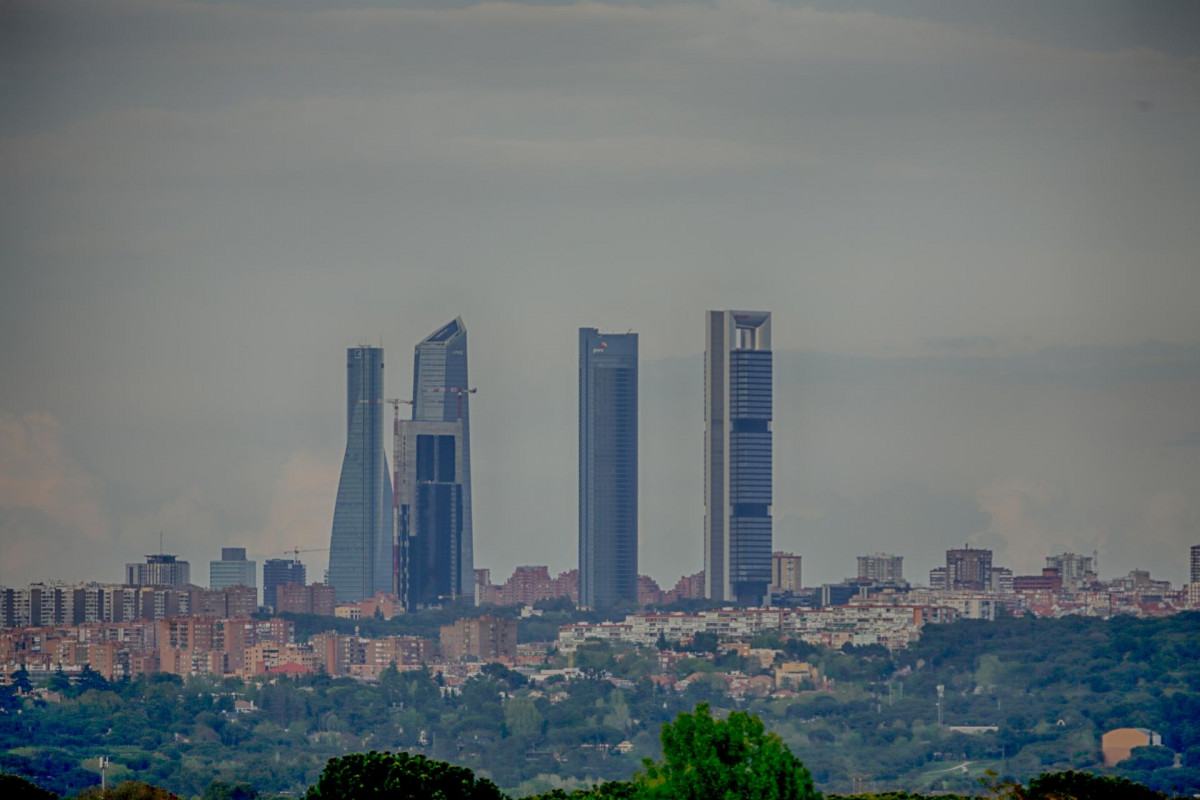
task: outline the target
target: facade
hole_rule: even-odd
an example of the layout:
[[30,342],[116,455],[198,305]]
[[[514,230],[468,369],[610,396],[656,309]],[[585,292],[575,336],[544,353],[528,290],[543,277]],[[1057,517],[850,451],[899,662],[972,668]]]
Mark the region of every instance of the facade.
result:
[[330,545],[328,582],[335,588],[338,603],[356,602],[379,591],[392,592],[394,582],[394,548],[391,481],[384,451],[383,404],[384,367],[382,348],[360,346],[347,349],[347,441],[334,511]]
[[987,549],[975,549],[965,545],[963,549],[946,550],[946,569],[945,588],[952,590],[972,590],[983,591],[991,588],[992,580],[992,551]]
[[517,652],[517,621],[513,619],[501,619],[488,616],[475,618],[464,618],[440,629],[440,644],[444,661],[459,661],[472,658],[485,661],[493,661],[499,659],[515,659]]
[[1105,766],[1111,767],[1130,757],[1132,749],[1139,747],[1161,746],[1162,742],[1161,735],[1153,730],[1142,728],[1119,728],[1103,733],[1101,748]]
[[905,585],[903,574],[903,556],[883,553],[875,553],[870,555],[857,557],[857,580],[884,585],[895,586]]
[[771,558],[771,591],[777,593],[798,593],[802,587],[801,577],[802,557],[787,552],[774,552]]
[[395,528],[398,536],[399,564],[396,592],[408,609],[454,604],[475,603],[470,467],[469,407],[470,389],[468,371],[467,332],[461,318],[456,318],[422,340],[415,348],[411,420],[397,421],[394,431],[393,466],[396,477]]
[[209,588],[214,589],[223,589],[234,586],[257,587],[257,563],[252,560],[247,560],[245,548],[231,547],[222,548],[222,556],[220,561],[211,561]]
[[705,362],[705,558],[706,596],[711,600],[756,604],[762,603],[771,580],[773,463],[771,423],[773,412],[773,355],[771,349],[771,315],[765,311],[708,311]]
[[1057,569],[1064,585],[1073,589],[1093,584],[1097,579],[1095,564],[1096,559],[1092,556],[1085,556],[1067,552],[1067,553],[1046,557],[1046,567]]
[[620,602],[638,602],[638,333],[605,334],[592,327],[579,329],[579,391],[578,538],[581,605],[596,608],[607,607]]
[[162,586],[181,587],[190,584],[190,564],[186,561],[178,560],[177,556],[168,554],[145,555],[146,563],[126,563],[126,584],[136,586]]
[[335,616],[336,591],[334,587],[324,584],[315,583],[307,586],[298,584],[285,584],[277,587],[277,606],[276,611],[280,613],[313,614],[321,616]]
[[269,559],[264,562],[263,571],[263,604],[274,609],[277,601],[277,587],[290,583],[294,583],[302,585],[306,584],[306,566],[298,560],[292,559]]
[[474,581],[465,585],[461,582],[465,543],[464,435],[461,421],[439,422],[399,421],[396,427],[393,455],[396,480],[397,526],[403,568],[398,593],[407,609],[437,607],[449,603],[474,602]]

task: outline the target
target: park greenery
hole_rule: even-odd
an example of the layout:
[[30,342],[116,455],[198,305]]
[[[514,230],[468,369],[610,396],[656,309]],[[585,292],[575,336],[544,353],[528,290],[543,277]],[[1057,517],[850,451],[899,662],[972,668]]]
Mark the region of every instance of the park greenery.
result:
[[[688,742],[722,733],[733,753],[756,752],[750,763],[784,765],[783,798],[817,787],[830,796],[898,798],[931,792],[1038,798],[1038,775],[1075,773],[1106,790],[1127,779],[1157,796],[1200,792],[1200,613],[1158,619],[1018,618],[927,627],[913,648],[895,654],[874,646],[829,651],[766,631],[752,644],[781,649],[780,659],[806,659],[834,682],[831,688],[733,699],[720,675],[736,670],[753,675],[757,665],[706,640],[675,666],[676,677],[692,676],[683,692],[658,686],[649,679],[659,672],[657,650],[590,643],[571,658],[584,678],[532,685],[524,675],[493,663],[452,692],[435,670],[385,671],[378,684],[318,675],[291,681],[155,675],[110,684],[90,669],[74,680],[53,674],[40,694],[22,671],[0,692],[0,772],[15,774],[61,796],[76,796],[99,785],[98,756],[110,757],[109,786],[135,782],[183,797],[230,800],[314,793],[334,760],[374,751],[410,768],[459,775],[511,797],[701,797],[677,792],[673,782],[699,779]],[[1104,768],[1100,759],[1100,735],[1115,727],[1151,728],[1162,735],[1164,747],[1140,748],[1115,768]],[[741,773],[724,791],[729,797],[773,795]],[[998,730],[972,734],[957,733],[952,726],[995,726]],[[255,711],[236,713],[238,699],[254,701]],[[938,725],[937,686],[945,687]]]

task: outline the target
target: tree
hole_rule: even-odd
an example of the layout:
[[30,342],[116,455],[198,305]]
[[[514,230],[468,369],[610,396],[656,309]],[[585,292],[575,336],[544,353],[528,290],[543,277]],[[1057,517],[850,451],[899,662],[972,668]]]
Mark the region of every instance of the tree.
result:
[[664,724],[662,733],[663,761],[656,763],[648,759],[644,761],[645,771],[635,777],[646,797],[655,800],[797,800],[821,797],[814,789],[810,774],[776,734],[768,734],[757,716],[735,711],[726,720],[715,720],[710,714],[708,705],[701,703],[692,714],[680,713],[675,722]]
[[203,795],[202,800],[257,800],[259,795],[255,787],[251,784],[242,782],[234,784],[218,780],[214,780],[209,783]]
[[14,775],[0,774],[0,795],[8,800],[58,800],[58,795],[42,788],[23,778]]
[[1041,775],[1031,780],[1025,793],[1019,796],[1021,800],[1162,800],[1165,796],[1148,788],[1125,779],[1094,775],[1080,772],[1068,771]]
[[33,687],[28,672],[23,665],[11,674],[12,685],[16,688],[16,691],[22,694],[26,694],[32,691]]
[[181,800],[178,796],[162,788],[138,781],[126,781],[114,788],[102,790],[98,787],[92,787],[79,795],[80,800]]
[[372,751],[364,754],[353,754],[330,760],[315,785],[308,790],[305,800],[365,800],[372,797],[381,800],[425,800],[432,797],[441,800],[507,800],[497,786],[487,779],[477,778],[470,769],[402,752],[393,754]]

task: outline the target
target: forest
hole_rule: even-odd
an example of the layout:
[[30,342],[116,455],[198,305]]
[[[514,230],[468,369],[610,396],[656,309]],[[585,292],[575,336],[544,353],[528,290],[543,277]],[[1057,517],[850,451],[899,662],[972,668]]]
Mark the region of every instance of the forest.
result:
[[[98,758],[109,758],[108,782],[141,781],[185,797],[211,797],[241,785],[259,796],[302,795],[317,782],[330,759],[354,753],[398,751],[467,768],[511,797],[581,791],[597,784],[628,781],[648,760],[663,758],[662,726],[704,702],[720,718],[742,711],[759,718],[804,765],[818,790],[828,793],[945,792],[977,794],[984,780],[1026,782],[1043,774],[1077,770],[1130,781],[1170,795],[1200,792],[1200,613],[1158,619],[1018,618],[927,627],[919,644],[895,654],[876,647],[823,650],[767,632],[754,642],[815,663],[833,686],[782,697],[731,698],[721,680],[694,679],[683,692],[655,686],[656,652],[593,643],[573,656],[586,677],[534,686],[520,673],[494,663],[451,693],[436,672],[387,670],[377,685],[324,675],[272,682],[157,675],[110,684],[90,670],[74,682],[56,674],[47,685],[57,703],[28,692],[34,686],[20,672],[0,692],[0,771],[21,777],[61,796],[73,796],[99,783]],[[1164,747],[1141,748],[1115,768],[1102,767],[1100,735],[1115,727],[1149,728],[1161,734]],[[733,653],[706,659],[699,654],[676,665],[681,675],[753,668]],[[994,732],[959,734],[951,726],[997,726]],[[255,711],[237,713],[234,700],[253,700]],[[945,687],[939,726],[937,686]]]

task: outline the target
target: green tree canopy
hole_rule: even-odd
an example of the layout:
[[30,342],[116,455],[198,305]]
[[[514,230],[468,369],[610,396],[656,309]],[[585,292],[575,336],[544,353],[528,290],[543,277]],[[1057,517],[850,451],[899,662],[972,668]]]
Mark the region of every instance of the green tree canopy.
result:
[[23,778],[14,775],[0,774],[0,796],[10,800],[58,800],[58,795],[42,788]]
[[476,777],[470,769],[403,752],[393,754],[372,751],[364,754],[353,754],[329,760],[316,784],[305,794],[306,800],[366,800],[373,797],[382,800],[507,800],[499,788],[489,780]]
[[694,713],[680,712],[675,722],[664,724],[662,734],[663,762],[644,761],[645,771],[636,777],[646,797],[655,800],[802,800],[821,797],[814,789],[810,774],[776,734],[768,734],[758,716],[734,711],[724,721],[712,718],[707,704],[699,704]]

